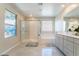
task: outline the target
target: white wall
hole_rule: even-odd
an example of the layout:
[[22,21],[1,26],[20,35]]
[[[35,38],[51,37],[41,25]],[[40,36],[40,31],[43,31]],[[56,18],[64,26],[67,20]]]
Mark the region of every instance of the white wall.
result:
[[[7,4],[0,4],[0,54],[6,50],[10,48],[15,45],[15,44],[20,43],[20,20],[22,16],[17,12],[19,11],[17,11],[11,6]],[[4,36],[4,19],[5,21],[4,15],[5,9],[7,9],[15,13],[16,15],[17,13],[17,33],[16,37],[12,37],[5,39]]]

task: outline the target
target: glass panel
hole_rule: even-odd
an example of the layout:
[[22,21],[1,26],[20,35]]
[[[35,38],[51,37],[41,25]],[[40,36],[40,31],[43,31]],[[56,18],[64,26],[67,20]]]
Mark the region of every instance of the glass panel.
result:
[[8,11],[5,11],[5,24],[17,25],[15,24],[16,22],[15,21],[16,15]]

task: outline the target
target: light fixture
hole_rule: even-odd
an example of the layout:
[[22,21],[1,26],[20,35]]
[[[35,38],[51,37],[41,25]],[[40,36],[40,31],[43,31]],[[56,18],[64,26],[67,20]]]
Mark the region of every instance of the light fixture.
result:
[[61,4],[61,7],[65,7],[64,3],[62,6]]
[[31,17],[32,17],[32,14],[28,15]]

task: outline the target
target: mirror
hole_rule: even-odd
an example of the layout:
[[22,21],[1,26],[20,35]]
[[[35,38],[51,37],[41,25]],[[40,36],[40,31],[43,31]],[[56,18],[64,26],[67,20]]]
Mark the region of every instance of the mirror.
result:
[[66,21],[66,31],[69,32],[78,32],[79,30],[79,6],[75,8],[69,12],[64,16],[64,20]]

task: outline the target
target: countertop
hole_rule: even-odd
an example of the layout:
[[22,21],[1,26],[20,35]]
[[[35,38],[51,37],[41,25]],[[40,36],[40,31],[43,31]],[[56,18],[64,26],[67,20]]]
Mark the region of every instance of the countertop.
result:
[[56,34],[64,35],[67,36],[75,38],[78,38],[79,40],[79,36],[76,35],[70,32],[57,32]]

